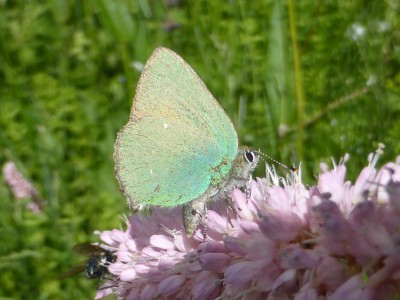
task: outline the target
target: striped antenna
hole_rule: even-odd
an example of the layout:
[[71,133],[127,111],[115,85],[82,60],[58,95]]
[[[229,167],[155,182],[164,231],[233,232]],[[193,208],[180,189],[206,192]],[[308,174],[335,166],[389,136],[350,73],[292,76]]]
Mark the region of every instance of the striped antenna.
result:
[[[271,161],[278,165],[279,165],[284,168],[295,173],[299,172],[298,171],[298,169],[294,167],[289,167],[273,158],[270,156],[264,153],[259,150],[258,149],[258,153]],[[265,163],[267,162],[261,157]]]

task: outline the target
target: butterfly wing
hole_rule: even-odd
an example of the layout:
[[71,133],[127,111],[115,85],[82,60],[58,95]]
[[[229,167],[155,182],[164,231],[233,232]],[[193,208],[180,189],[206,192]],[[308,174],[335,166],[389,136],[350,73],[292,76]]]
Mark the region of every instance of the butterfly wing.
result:
[[238,140],[236,132],[229,118],[198,76],[184,60],[172,51],[165,48],[157,48],[146,64],[138,85],[129,122],[119,133],[115,146],[114,156],[116,167],[116,174],[122,190],[133,205],[177,206],[192,200],[204,193],[210,185],[215,184],[228,173],[238,150]]

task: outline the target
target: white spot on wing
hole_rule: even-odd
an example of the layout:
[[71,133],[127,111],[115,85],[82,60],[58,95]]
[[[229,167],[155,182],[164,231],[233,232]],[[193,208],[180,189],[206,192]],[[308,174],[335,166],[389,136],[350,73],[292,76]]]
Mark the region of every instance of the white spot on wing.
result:
[[166,123],[164,123],[163,127],[164,125],[164,129],[167,129],[169,125]]

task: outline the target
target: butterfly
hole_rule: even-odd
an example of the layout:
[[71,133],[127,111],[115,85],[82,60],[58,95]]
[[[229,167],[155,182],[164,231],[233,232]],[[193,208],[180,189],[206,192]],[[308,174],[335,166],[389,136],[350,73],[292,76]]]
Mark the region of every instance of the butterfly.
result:
[[109,273],[108,270],[108,265],[116,261],[116,257],[113,252],[106,249],[100,246],[95,245],[87,243],[81,243],[83,244],[78,244],[73,247],[73,251],[78,254],[82,255],[86,255],[88,258],[85,264],[74,267],[65,273],[59,276],[60,279],[64,279],[68,277],[76,275],[84,272],[88,279],[99,279],[98,287],[100,286],[103,279],[105,275]]
[[233,188],[244,187],[259,162],[259,152],[239,145],[237,133],[230,119],[192,68],[178,55],[171,50],[161,47],[156,49],[145,65],[137,86],[129,121],[118,134],[114,149],[115,172],[122,191],[127,197],[129,206],[133,210],[146,206],[169,207],[182,206],[184,227],[188,236],[192,235],[205,212],[207,202],[223,199],[228,199]]

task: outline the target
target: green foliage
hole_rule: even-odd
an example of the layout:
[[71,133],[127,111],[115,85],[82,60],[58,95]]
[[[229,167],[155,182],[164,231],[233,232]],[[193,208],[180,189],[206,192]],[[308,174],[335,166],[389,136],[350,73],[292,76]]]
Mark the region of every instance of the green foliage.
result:
[[[177,6],[168,6],[169,1],[46,1],[2,1],[0,8],[0,165],[11,159],[35,185],[45,202],[43,213],[35,214],[25,209],[27,201],[16,201],[4,185],[0,183],[0,298],[19,299],[86,299],[94,296],[96,283],[77,277],[60,282],[56,277],[79,260],[72,257],[71,248],[75,243],[94,241],[93,231],[118,227],[122,221],[119,216],[128,211],[114,177],[112,155],[116,132],[127,122],[135,86],[140,73],[137,66],[144,62],[159,44],[173,49],[193,67],[232,118],[243,143],[259,148],[273,157],[289,165],[301,161],[306,175],[305,180],[311,183],[321,160],[329,162],[331,157],[337,160],[346,153],[350,153],[349,172],[353,178],[366,163],[367,154],[376,149],[379,142],[387,144],[383,160],[393,160],[400,151],[399,137],[400,125],[400,29],[398,1],[295,1],[293,19],[289,18],[288,3],[276,0],[266,1],[183,1]],[[294,54],[298,55],[300,64],[295,69]],[[300,95],[304,102],[299,106]]]

